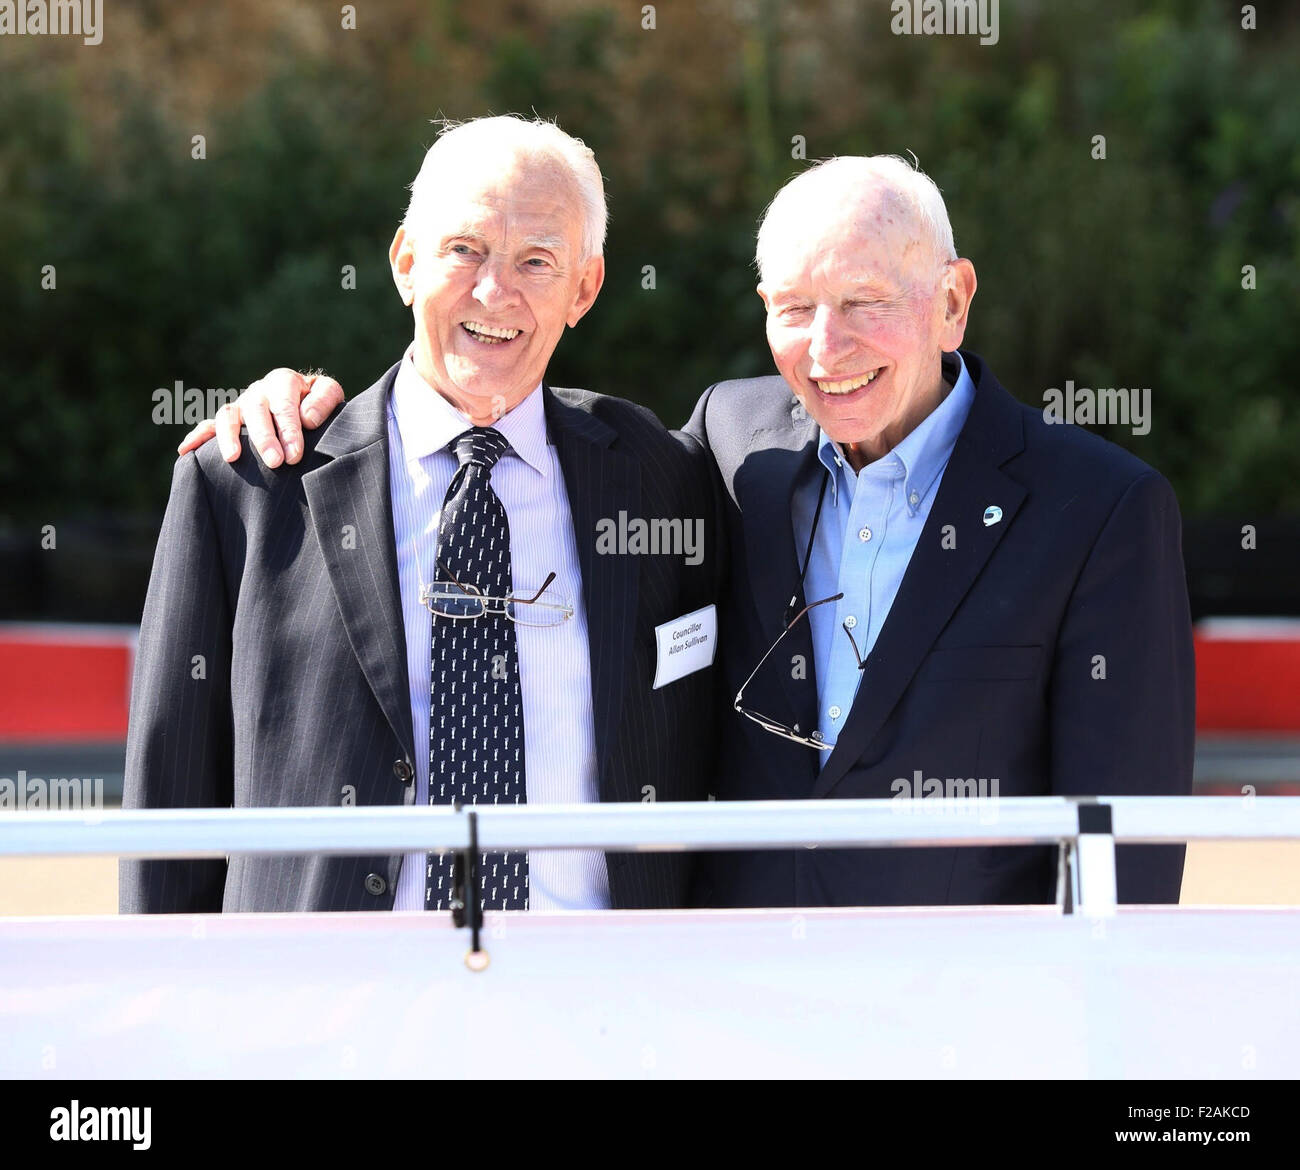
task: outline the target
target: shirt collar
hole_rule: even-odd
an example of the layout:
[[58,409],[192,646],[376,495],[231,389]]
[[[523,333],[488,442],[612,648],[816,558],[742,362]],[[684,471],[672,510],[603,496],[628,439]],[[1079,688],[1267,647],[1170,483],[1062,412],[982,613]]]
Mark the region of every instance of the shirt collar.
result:
[[841,482],[852,497],[856,479],[862,476],[884,480],[903,479],[905,500],[909,513],[914,515],[946,465],[969,413],[975,389],[960,352],[943,354],[944,379],[956,377],[952,388],[937,407],[887,455],[866,465],[856,477],[837,444],[819,429],[818,458],[831,476],[832,502],[836,503]]
[[[467,416],[442,397],[415,369],[413,345],[404,356],[395,380],[390,408],[397,425],[407,460],[421,459],[448,447],[454,439],[474,424]],[[536,471],[544,476],[549,474],[544,403],[540,384],[493,425],[509,442],[511,450]]]

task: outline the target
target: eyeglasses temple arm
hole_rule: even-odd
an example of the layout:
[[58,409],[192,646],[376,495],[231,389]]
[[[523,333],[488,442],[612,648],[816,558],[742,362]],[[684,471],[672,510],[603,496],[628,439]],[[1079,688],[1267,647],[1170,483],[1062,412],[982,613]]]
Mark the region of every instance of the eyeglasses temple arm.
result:
[[[518,603],[525,604],[535,604],[556,577],[556,573],[552,571],[545,580],[537,591],[532,597],[527,599],[515,597],[513,600]],[[569,608],[565,606],[563,608]]]
[[857,661],[859,671],[865,669],[866,662],[862,657],[856,644],[856,641],[847,623],[845,621],[841,626],[848,637]]
[[465,590],[456,577],[451,572],[440,558],[436,558],[436,565],[451,582],[463,591]]
[[796,622],[812,609],[825,604],[841,600],[845,596],[842,592],[835,595],[808,604],[787,624],[786,631],[792,628]]
[[733,706],[735,710],[740,711],[741,700],[745,689],[753,679],[766,661],[776,649],[785,636],[804,615],[817,606],[841,600],[845,594],[841,593],[808,604],[787,624],[785,628],[738,690]]

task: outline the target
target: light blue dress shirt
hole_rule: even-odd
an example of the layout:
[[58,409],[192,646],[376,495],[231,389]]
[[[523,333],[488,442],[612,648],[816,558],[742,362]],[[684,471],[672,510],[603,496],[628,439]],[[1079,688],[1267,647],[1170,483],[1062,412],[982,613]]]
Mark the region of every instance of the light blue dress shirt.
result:
[[843,592],[842,600],[810,611],[818,701],[818,728],[827,743],[834,744],[844,727],[863,674],[843,625],[849,626],[863,660],[868,656],[889,613],[936,496],[942,476],[973,401],[975,389],[959,353],[954,355],[960,368],[951,390],[929,416],[887,455],[854,472],[837,444],[819,430],[818,467],[795,491],[792,509],[797,552],[802,566],[820,493],[826,491],[803,587],[806,604]]
[[[548,441],[541,386],[494,424],[511,445],[493,469],[491,483],[507,514],[511,537],[512,580],[515,592],[535,593],[550,572],[558,574],[547,594],[563,597],[573,605],[576,616],[560,625],[545,627],[516,624],[525,739],[525,784],[528,804],[598,802],[599,796],[595,749],[588,636],[580,566],[568,496],[555,447]],[[417,805],[428,800],[432,614],[419,600],[420,585],[435,580],[437,539],[443,500],[459,463],[447,444],[473,424],[422,379],[408,350],[395,381],[388,414],[390,488],[414,733]],[[533,850],[529,856],[529,910],[606,909],[610,904],[606,859],[601,850]],[[424,910],[426,853],[405,856],[395,896],[394,911]]]

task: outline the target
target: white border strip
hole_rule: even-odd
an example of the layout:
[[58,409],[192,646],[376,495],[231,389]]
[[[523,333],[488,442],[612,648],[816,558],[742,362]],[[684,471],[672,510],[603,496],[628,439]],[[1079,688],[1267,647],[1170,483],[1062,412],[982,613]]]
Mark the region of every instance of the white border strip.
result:
[[45,645],[133,648],[138,640],[139,626],[131,624],[92,624],[48,622],[0,622],[0,642],[24,643],[36,646]]
[[1214,641],[1300,641],[1300,618],[1280,617],[1206,617],[1195,624],[1195,634],[1202,639]]

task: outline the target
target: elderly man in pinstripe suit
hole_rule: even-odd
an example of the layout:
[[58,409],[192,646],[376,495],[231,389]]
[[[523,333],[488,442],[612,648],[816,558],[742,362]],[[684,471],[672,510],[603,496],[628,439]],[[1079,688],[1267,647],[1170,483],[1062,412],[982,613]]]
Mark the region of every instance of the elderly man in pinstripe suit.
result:
[[[701,798],[711,769],[711,653],[665,684],[655,627],[710,608],[718,590],[710,473],[695,441],[668,433],[649,411],[611,397],[547,386],[544,371],[565,327],[575,327],[601,290],[606,213],[602,178],[590,151],[551,124],[490,117],[446,131],[429,151],[389,254],[395,283],[414,320],[414,343],[382,378],[292,450],[293,465],[272,473],[250,451],[228,465],[213,445],[177,462],[143,618],[132,697],[124,807],[173,807],[678,800]],[[123,912],[441,909],[448,904],[449,873],[435,855],[236,857],[223,861],[123,861],[119,899]],[[690,875],[686,855],[568,852],[484,858],[482,895],[489,909],[669,907],[685,903]],[[693,534],[692,546],[609,550],[600,534],[619,516],[670,522],[663,530]]]

